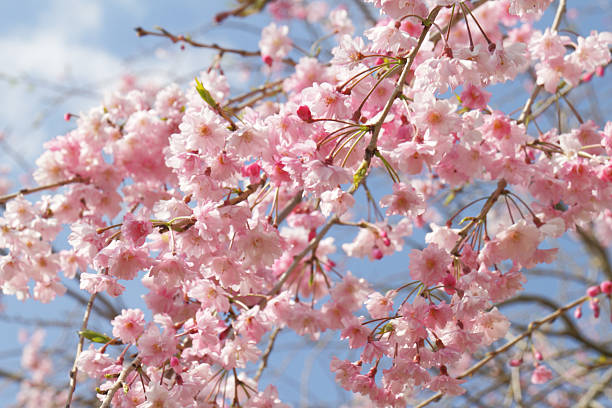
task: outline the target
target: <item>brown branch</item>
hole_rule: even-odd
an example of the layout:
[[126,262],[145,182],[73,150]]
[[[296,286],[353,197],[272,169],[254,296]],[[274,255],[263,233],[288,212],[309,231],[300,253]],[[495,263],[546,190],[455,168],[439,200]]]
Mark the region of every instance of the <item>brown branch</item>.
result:
[[375,25],[377,21],[366,4],[361,0],[353,0],[354,4],[358,7],[360,11],[363,15],[367,22],[371,25]]
[[82,351],[85,338],[83,334],[87,329],[88,322],[96,295],[96,293],[93,293],[90,298],[85,311],[81,328],[81,332],[79,335],[79,341],[77,346],[77,350],[73,366],[70,372],[70,382],[68,395],[67,399],[66,408],[70,408],[76,386],[77,376],[78,370],[77,365],[79,356]]
[[264,370],[267,366],[269,356],[272,351],[277,336],[281,329],[282,328],[278,327],[271,333],[267,347],[262,356],[262,360],[254,377],[254,380],[257,384]]
[[[434,34],[431,38],[432,42],[436,43],[442,39],[442,33],[446,32],[449,28],[449,25],[446,25],[439,31]],[[464,13],[457,13],[453,20],[450,24],[450,28],[453,27],[464,19]],[[472,3],[470,10],[474,11],[487,2],[489,0],[480,0]]]
[[115,382],[107,392],[103,402],[100,406],[100,408],[109,408],[111,404],[113,398],[115,394],[122,386],[125,380],[129,374],[140,366],[141,359],[142,358],[138,357],[133,360],[131,364],[123,369]]
[[483,206],[478,216],[471,219],[469,223],[458,232],[460,239],[456,243],[454,247],[450,253],[455,256],[459,256],[458,252],[461,247],[462,243],[467,239],[469,231],[477,224],[484,221],[488,213],[492,207],[504,191],[507,184],[506,179],[502,179],[498,181],[496,190],[491,194]]
[[592,232],[586,230],[579,226],[576,226],[576,231],[580,237],[583,243],[589,252],[594,256],[595,256],[601,269],[609,280],[612,280],[612,266],[607,252],[607,248],[603,246]]
[[295,207],[301,203],[303,195],[303,190],[299,190],[294,196],[288,204],[282,209],[277,218],[276,221],[277,226],[284,221],[285,218],[292,212]]
[[352,194],[357,190],[365,178],[371,162],[377,150],[377,142],[383,124],[391,109],[394,102],[402,93],[406,78],[417,54],[426,38],[432,25],[442,7],[436,6],[430,13],[427,19],[423,21],[424,27],[417,44],[407,59],[394,89],[389,99],[384,107],[378,120],[371,128],[372,136],[370,142],[366,148],[364,158],[354,177],[354,182],[348,192]]
[[[261,57],[261,51],[250,51],[239,49],[229,48],[223,47],[215,43],[210,44],[198,42],[193,40],[188,36],[178,35],[173,34],[161,27],[156,27],[159,32],[146,30],[141,27],[137,27],[134,29],[139,37],[150,36],[154,36],[168,38],[174,43],[185,43],[197,48],[202,48],[215,50],[222,54],[228,53],[235,54],[245,57]],[[285,58],[281,61],[293,67],[297,63],[290,58]]]
[[52,183],[45,185],[32,188],[27,188],[21,189],[17,192],[2,196],[0,196],[0,205],[4,204],[9,201],[21,195],[26,195],[36,193],[41,191],[53,189],[66,185],[76,183],[83,183],[88,182],[83,178],[79,176],[70,179],[64,180],[58,182]]
[[251,195],[261,187],[264,186],[267,180],[267,176],[265,174],[258,183],[251,184],[246,187],[244,191],[242,191],[235,197],[225,201],[220,207],[230,206],[228,205],[234,205],[246,200]]
[[[580,331],[573,322],[571,318],[564,314],[561,314],[560,317],[563,321],[568,331],[558,334],[572,337],[577,341],[585,346],[594,350],[608,357],[612,357],[612,351],[608,350],[602,345],[595,343],[581,334]],[[557,310],[561,307],[554,301],[538,295],[523,294],[502,302],[496,305],[499,307],[516,303],[525,302],[538,303],[552,310]]]

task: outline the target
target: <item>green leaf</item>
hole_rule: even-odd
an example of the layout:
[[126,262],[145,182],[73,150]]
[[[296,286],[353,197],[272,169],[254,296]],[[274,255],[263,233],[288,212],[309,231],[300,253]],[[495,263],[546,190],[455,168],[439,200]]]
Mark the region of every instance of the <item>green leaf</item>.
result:
[[210,93],[196,77],[195,79],[196,85],[196,89],[197,91],[204,101],[214,109],[216,109],[218,105],[217,103],[211,95]]
[[83,331],[79,331],[78,334],[91,341],[97,343],[102,343],[104,344],[109,342],[113,339],[112,338],[103,334],[90,330],[85,330]]
[[447,206],[455,199],[456,195],[455,191],[451,191],[444,201],[443,205]]
[[380,328],[380,330],[379,334],[383,334],[388,332],[392,332],[394,329],[393,323],[389,322]]

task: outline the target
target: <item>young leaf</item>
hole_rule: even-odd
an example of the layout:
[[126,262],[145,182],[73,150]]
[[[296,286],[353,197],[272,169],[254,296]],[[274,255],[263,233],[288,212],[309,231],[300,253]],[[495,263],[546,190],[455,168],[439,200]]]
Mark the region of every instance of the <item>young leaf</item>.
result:
[[83,331],[79,331],[78,334],[95,343],[102,343],[104,344],[109,342],[113,339],[103,334],[96,332],[92,330],[85,330]]
[[218,105],[217,103],[211,95],[210,93],[196,77],[195,79],[196,85],[196,89],[197,91],[204,101],[214,109],[216,109]]

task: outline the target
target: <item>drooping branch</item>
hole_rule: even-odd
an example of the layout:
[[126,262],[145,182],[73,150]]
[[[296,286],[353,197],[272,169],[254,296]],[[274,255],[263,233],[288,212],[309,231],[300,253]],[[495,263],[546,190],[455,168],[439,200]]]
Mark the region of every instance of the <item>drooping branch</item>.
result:
[[[512,340],[492,351],[487,353],[485,357],[456,377],[458,379],[462,379],[471,376],[487,363],[500,354],[510,349],[519,342],[530,335],[541,326],[554,320],[567,311],[585,302],[591,298],[588,296],[584,296],[558,309],[554,312],[541,319],[533,321],[529,324],[527,330],[517,336]],[[422,408],[438,400],[443,396],[443,392],[438,392],[426,400],[418,404],[415,408]]]

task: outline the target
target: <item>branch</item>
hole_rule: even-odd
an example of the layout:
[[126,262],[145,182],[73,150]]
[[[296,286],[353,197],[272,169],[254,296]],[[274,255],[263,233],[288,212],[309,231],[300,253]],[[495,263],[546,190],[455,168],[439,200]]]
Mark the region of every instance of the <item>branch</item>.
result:
[[326,235],[330,228],[339,221],[339,217],[335,216],[329,220],[317,235],[310,243],[307,247],[298,254],[294,256],[293,262],[280,278],[276,285],[267,293],[267,297],[263,298],[260,304],[265,304],[267,298],[275,295],[279,293],[282,286],[287,280],[298,266],[303,258],[312,250],[317,247],[322,238]]
[[612,369],[608,369],[604,374],[599,382],[597,382],[591,386],[584,396],[577,402],[576,408],[587,408],[596,397],[600,393],[608,387],[609,387],[612,382]]
[[270,336],[268,345],[262,356],[262,360],[254,377],[254,380],[257,384],[264,370],[267,366],[269,356],[272,351],[277,336],[281,329],[281,328],[277,326]]
[[73,366],[70,372],[70,383],[66,406],[66,408],[70,408],[74,392],[75,392],[77,377],[78,370],[77,365],[78,359],[83,347],[85,337],[82,333],[86,331],[87,329],[88,322],[96,295],[96,293],[93,293],[90,298],[85,311],[81,328],[81,334],[79,334],[79,342],[77,346],[77,350]]
[[100,408],[109,408],[113,398],[115,394],[122,386],[126,378],[131,372],[139,367],[142,359],[138,357],[133,360],[131,364],[123,369],[116,381],[107,392],[107,393],[103,402],[100,406]]
[[459,256],[458,252],[461,247],[462,243],[467,239],[469,231],[478,223],[483,221],[492,207],[495,203],[499,197],[499,196],[503,194],[507,183],[505,179],[498,180],[497,189],[491,194],[483,206],[478,216],[471,219],[469,223],[458,232],[460,239],[456,243],[454,247],[450,253],[455,256]]
[[371,11],[366,4],[364,4],[362,0],[353,0],[354,4],[359,8],[364,17],[371,26],[375,25],[377,21],[375,17],[372,15]]
[[303,195],[303,190],[299,190],[292,199],[283,209],[279,214],[277,220],[276,219],[276,224],[278,224],[282,223],[287,216],[292,212],[295,207],[301,203]]
[[408,74],[416,56],[422,45],[431,27],[442,6],[436,6],[430,13],[427,19],[423,21],[424,27],[417,44],[406,61],[402,71],[394,89],[389,99],[383,109],[380,117],[376,123],[372,126],[372,137],[365,151],[365,156],[354,177],[354,183],[348,191],[351,195],[358,189],[364,179],[367,172],[370,166],[371,161],[377,150],[377,141],[384,122],[390,111],[395,99],[401,95]]
[[2,196],[0,196],[0,205],[4,204],[9,201],[21,195],[27,195],[46,190],[53,189],[66,185],[76,183],[84,183],[88,181],[79,176],[77,176],[70,179],[64,180],[58,182],[52,183],[45,185],[32,188],[26,188],[22,189],[17,192]]
[[599,265],[604,273],[608,279],[612,280],[612,266],[607,252],[607,248],[603,246],[591,231],[588,231],[579,226],[576,226],[576,231],[580,237],[587,249],[591,254],[597,258]]
[[[537,329],[544,324],[552,321],[567,311],[581,304],[590,299],[590,296],[584,296],[558,309],[549,315],[539,320],[534,321],[530,323],[527,330],[504,345],[488,353],[485,357],[455,378],[460,379],[470,376],[477,371],[483,366],[498,355],[508,350],[521,340],[529,336]],[[441,391],[426,400],[418,404],[415,408],[421,408],[426,406],[433,402],[438,400],[444,395]]]
[[[151,36],[164,37],[169,39],[174,43],[182,42],[197,48],[202,48],[216,50],[221,54],[230,53],[239,55],[245,57],[261,57],[261,51],[251,51],[222,47],[215,43],[211,44],[202,43],[192,40],[189,36],[175,35],[161,27],[157,27],[158,32],[146,30],[141,27],[136,27],[135,30],[138,36],[138,37]],[[289,65],[295,66],[297,63],[290,58],[286,58],[281,61]]]
[[[589,339],[583,336],[570,318],[566,314],[561,314],[560,318],[562,319],[565,324],[568,331],[560,334],[572,337],[585,346],[590,348],[608,357],[612,357],[612,351],[608,350],[602,345],[593,342]],[[520,302],[534,302],[545,306],[553,310],[557,310],[561,307],[556,302],[540,296],[524,294],[497,304],[498,307]]]

